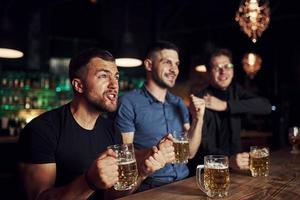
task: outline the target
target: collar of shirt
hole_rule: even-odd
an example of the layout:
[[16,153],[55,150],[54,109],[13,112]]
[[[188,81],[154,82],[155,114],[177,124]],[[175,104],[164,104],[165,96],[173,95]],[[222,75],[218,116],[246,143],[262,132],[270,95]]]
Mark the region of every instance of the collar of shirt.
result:
[[[145,86],[144,84],[142,88],[141,89],[141,90],[144,95],[149,101],[150,104],[155,103],[153,102],[158,103],[162,103],[162,102],[157,99],[149,92]],[[164,103],[169,104],[176,103],[176,99],[174,95],[168,91],[167,92],[166,97],[166,101]]]

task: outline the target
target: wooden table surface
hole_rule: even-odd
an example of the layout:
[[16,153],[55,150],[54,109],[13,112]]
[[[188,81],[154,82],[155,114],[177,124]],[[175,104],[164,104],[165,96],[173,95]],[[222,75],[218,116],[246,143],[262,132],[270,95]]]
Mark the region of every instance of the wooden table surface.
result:
[[[246,199],[259,200],[263,199],[264,200],[272,199],[300,200],[300,155],[291,155],[287,149],[274,152],[271,152],[271,164],[269,177],[251,177],[250,171],[241,173],[232,171],[230,174],[231,179],[229,193],[228,197],[222,199],[227,199],[242,200]],[[123,200],[172,200],[190,200],[195,199],[199,200],[204,199],[210,199],[197,187],[195,177],[192,177],[187,179],[163,186],[139,193],[134,194],[121,198]]]

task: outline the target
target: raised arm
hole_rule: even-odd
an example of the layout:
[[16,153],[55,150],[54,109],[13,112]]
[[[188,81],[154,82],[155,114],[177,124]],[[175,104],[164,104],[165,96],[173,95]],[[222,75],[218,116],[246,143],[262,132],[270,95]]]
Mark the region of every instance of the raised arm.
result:
[[271,105],[268,99],[259,96],[245,90],[239,86],[237,86],[236,89],[237,97],[233,98],[228,101],[228,111],[232,114],[245,114],[243,113],[252,114],[269,114],[271,111]]
[[227,101],[225,101],[221,100],[214,96],[207,94],[203,97],[205,101],[206,105],[206,108],[216,111],[225,111],[230,113],[231,114],[269,114],[271,111],[271,105],[269,101],[265,98],[256,95],[243,89],[239,86],[236,86],[234,95]]
[[191,102],[190,106],[190,110],[192,117],[192,123],[190,127],[189,128],[189,124],[185,124],[185,129],[189,130],[188,131],[189,142],[190,158],[193,158],[197,152],[202,140],[202,135],[203,119],[205,111],[205,104],[204,100],[193,95],[191,95],[190,98],[190,102]]

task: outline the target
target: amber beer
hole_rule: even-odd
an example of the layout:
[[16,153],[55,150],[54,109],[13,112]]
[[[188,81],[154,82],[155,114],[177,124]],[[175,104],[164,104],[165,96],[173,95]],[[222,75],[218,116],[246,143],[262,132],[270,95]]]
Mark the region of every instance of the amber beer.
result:
[[108,149],[112,149],[117,155],[118,167],[118,178],[119,178],[118,182],[114,185],[114,189],[117,190],[129,190],[133,188],[133,186],[136,186],[136,184],[138,176],[138,172],[137,165],[135,157],[133,144],[129,144],[122,144],[112,145],[108,147]]
[[221,194],[225,196],[229,195],[228,194],[229,185],[230,181],[229,174],[229,167],[219,163],[209,163],[211,164],[205,166],[204,171],[204,183],[205,189],[209,191],[209,193],[214,194]]
[[269,174],[269,149],[266,147],[261,147],[253,146],[251,147],[250,148],[250,168],[251,174],[253,177],[262,176],[268,176]]
[[[197,183],[199,188],[210,197],[224,197],[228,195],[230,180],[229,168],[228,157],[223,155],[209,155],[204,157],[204,165],[198,165],[197,168],[196,173],[196,177]],[[201,171],[204,167],[204,177],[203,182],[205,183],[202,183],[201,179]]]
[[172,135],[173,135],[174,138],[173,143],[175,155],[175,161],[172,163],[181,163],[183,164],[188,162],[189,154],[189,144],[187,134],[183,131],[173,131]]
[[118,164],[118,168],[119,176],[118,175],[119,181],[115,184],[114,188],[117,190],[126,190],[130,189],[137,184],[136,183],[138,177],[138,173],[136,160],[129,160],[131,161],[121,159]]
[[178,140],[173,143],[175,155],[175,162],[178,163],[186,163],[188,162],[189,154],[189,145],[188,140],[180,141],[179,142]]

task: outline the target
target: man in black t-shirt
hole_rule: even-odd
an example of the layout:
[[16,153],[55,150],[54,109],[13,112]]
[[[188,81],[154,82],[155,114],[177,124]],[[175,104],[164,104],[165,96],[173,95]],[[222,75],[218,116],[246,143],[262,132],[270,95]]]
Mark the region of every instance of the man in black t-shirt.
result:
[[[112,199],[132,192],[135,190],[119,192],[112,189],[112,187],[118,180],[118,169],[116,155],[112,150],[106,150],[107,146],[121,142],[120,134],[116,133],[113,129],[113,123],[104,117],[102,113],[115,111],[117,106],[118,90],[118,81],[119,75],[114,58],[109,52],[97,49],[88,49],[75,57],[71,60],[69,68],[69,75],[74,92],[74,97],[72,102],[54,110],[45,113],[31,121],[24,129],[21,133],[19,143],[20,153],[20,169],[24,186],[28,199]],[[139,183],[148,176],[147,175],[163,167],[170,158],[168,157],[174,157],[174,149],[171,142],[168,138],[164,138],[157,146],[137,154],[137,159],[139,170]]]

